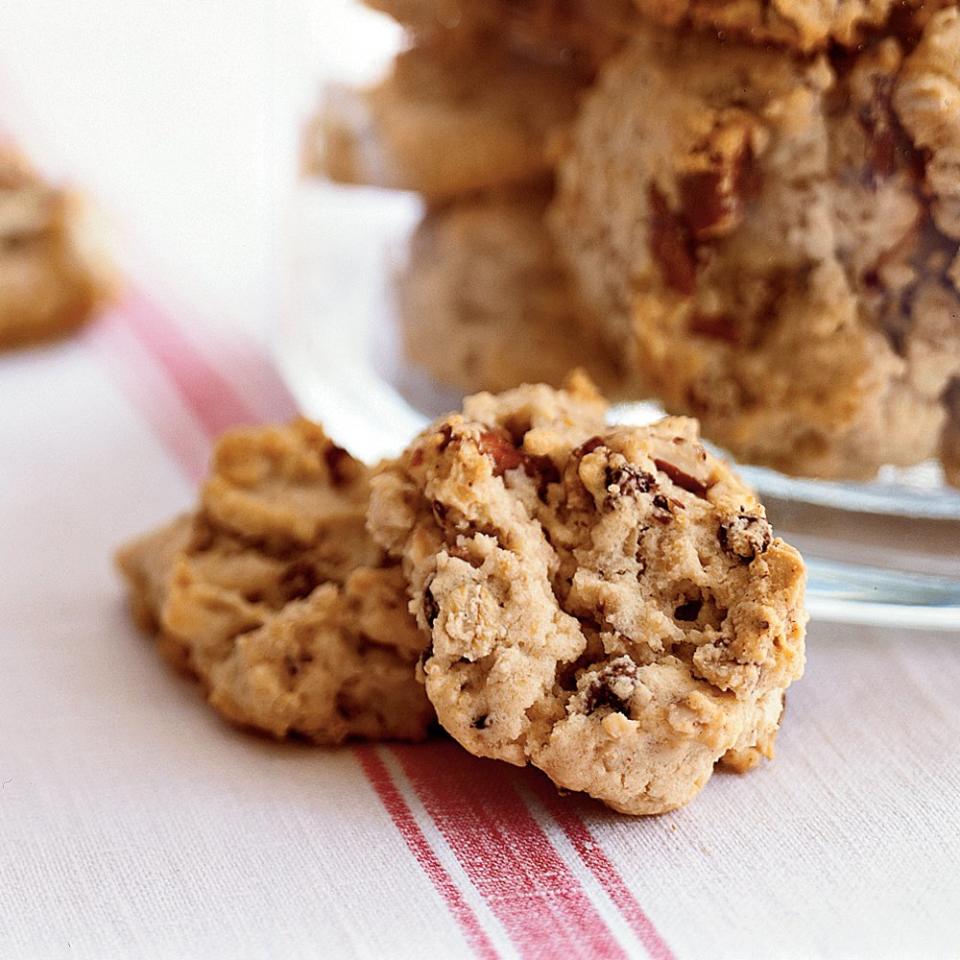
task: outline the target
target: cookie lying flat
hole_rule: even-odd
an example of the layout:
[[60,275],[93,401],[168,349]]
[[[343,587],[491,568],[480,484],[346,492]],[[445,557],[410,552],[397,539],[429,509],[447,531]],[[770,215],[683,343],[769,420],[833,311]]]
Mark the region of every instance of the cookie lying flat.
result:
[[307,134],[305,163],[308,170],[340,182],[416,191],[435,199],[543,176],[549,171],[544,142],[551,131],[573,117],[581,82],[562,66],[539,63],[511,53],[494,43],[478,45],[467,57],[445,45],[418,46],[397,56],[391,74],[374,88],[358,90],[338,85],[330,88],[320,115]]
[[83,205],[80,197],[45,184],[14,149],[0,143],[0,348],[10,348],[67,334],[88,321],[110,293],[111,277],[103,259],[90,248]]
[[542,768],[560,787],[587,792],[626,814],[655,814],[682,806],[701,789],[721,759],[742,771],[772,753],[786,687],[802,673],[804,659],[803,564],[796,550],[774,537],[762,507],[722,462],[710,457],[699,444],[694,421],[673,417],[647,428],[606,428],[603,403],[588,385],[575,380],[566,392],[528,386],[495,397],[485,393],[468,399],[463,412],[439,420],[372,481],[369,524],[374,536],[404,562],[419,623],[433,634],[423,665],[426,688],[441,723],[470,753]]
[[397,312],[406,358],[442,383],[467,393],[482,390],[500,391],[529,381],[559,386],[572,369],[582,365],[606,389],[616,386],[618,379],[612,363],[598,344],[590,344],[583,334],[582,309],[544,222],[548,192],[531,188],[519,188],[513,191],[471,196],[428,211],[412,236],[406,265],[395,281]]
[[910,464],[936,456],[949,422],[943,396],[960,373],[960,275],[955,212],[957,119],[957,19],[955,9],[932,16],[920,41],[913,35],[867,43],[859,54],[812,61],[795,60],[778,51],[649,30],[609,64],[586,102],[560,163],[557,196],[551,219],[558,245],[602,334],[669,410],[699,417],[705,434],[744,459],[799,473],[837,477],[870,477],[883,463]]
[[406,609],[405,583],[399,565],[389,564],[364,531],[369,471],[328,439],[319,427],[300,419],[286,428],[247,429],[226,434],[219,442],[197,512],[124,548],[117,561],[129,581],[134,614],[141,626],[157,634],[161,649],[177,666],[198,676],[208,690],[210,703],[230,720],[282,737],[292,733],[326,745],[349,737],[422,739],[434,715],[415,676],[415,663],[427,640]]

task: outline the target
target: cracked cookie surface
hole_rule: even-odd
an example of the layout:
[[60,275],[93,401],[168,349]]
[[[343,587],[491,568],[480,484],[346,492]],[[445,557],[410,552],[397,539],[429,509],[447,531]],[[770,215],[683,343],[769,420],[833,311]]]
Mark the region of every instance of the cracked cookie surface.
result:
[[364,530],[368,490],[368,469],[330,441],[319,427],[301,419],[284,428],[232,430],[219,441],[197,511],[125,547],[117,560],[129,583],[134,614],[140,626],[156,634],[161,651],[178,667],[196,675],[207,689],[210,703],[231,721],[278,736],[295,735],[329,745],[351,737],[417,740],[425,736],[434,714],[415,678],[415,662],[427,640],[406,609],[405,583],[399,565],[389,563]]
[[692,420],[669,418],[649,427],[606,427],[604,404],[588,383],[575,378],[565,391],[536,386],[467,398],[463,412],[440,419],[415,440],[398,461],[381,469],[372,481],[369,527],[377,540],[403,561],[418,622],[432,637],[422,665],[426,688],[442,726],[472,753],[542,768],[560,787],[587,792],[626,814],[657,814],[687,803],[707,782],[718,760],[742,770],[771,754],[786,687],[803,672],[803,566],[798,553],[773,535],[761,505],[722,462],[705,453]]

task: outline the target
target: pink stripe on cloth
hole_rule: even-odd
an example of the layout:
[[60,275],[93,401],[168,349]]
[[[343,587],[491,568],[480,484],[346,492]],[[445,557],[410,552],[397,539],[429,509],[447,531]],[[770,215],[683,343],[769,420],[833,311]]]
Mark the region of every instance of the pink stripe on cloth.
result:
[[261,419],[226,378],[211,364],[168,315],[136,288],[128,288],[117,309],[129,328],[178,389],[188,407],[212,439],[229,427],[247,423],[257,423]]
[[[163,446],[190,480],[196,482],[203,474],[203,463],[198,461],[196,449],[186,438],[195,428],[185,417],[188,412],[203,429],[208,446],[224,428],[240,422],[256,423],[259,419],[242,401],[231,384],[198,356],[186,339],[165,315],[140,294],[125,298],[85,334],[88,341],[131,392]],[[435,854],[393,782],[388,769],[371,746],[353,748],[365,776],[380,799],[411,852],[445,902],[477,957],[494,960],[499,956],[470,907]],[[141,378],[130,377],[126,366],[135,361],[129,338],[132,332],[151,359],[175,387],[183,404],[180,410],[168,399],[162,412],[156,395],[149,395]],[[284,395],[278,398],[278,405],[295,406],[283,387]],[[252,353],[246,369],[265,362]]]
[[498,954],[480,925],[476,915],[467,903],[430,845],[396,786],[386,766],[372,745],[356,746],[354,751],[368,779],[404,840],[459,924],[477,956],[484,958],[496,958]]
[[525,958],[618,958],[626,956],[583,889],[532,816],[511,783],[506,769],[490,761],[480,761],[451,742],[391,748],[416,792],[469,877]]
[[583,820],[571,809],[570,800],[562,798],[546,777],[537,776],[532,786],[539,801],[564,832],[577,854],[616,906],[646,950],[651,960],[674,960],[674,955],[632,893],[613,863],[609,859]]

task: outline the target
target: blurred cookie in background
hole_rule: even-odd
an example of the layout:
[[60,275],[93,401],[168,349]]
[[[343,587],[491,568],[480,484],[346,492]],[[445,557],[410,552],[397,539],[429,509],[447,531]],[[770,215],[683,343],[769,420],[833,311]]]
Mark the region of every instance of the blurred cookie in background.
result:
[[552,130],[572,119],[581,87],[578,77],[560,65],[527,59],[496,43],[481,43],[464,56],[461,50],[438,42],[415,47],[398,54],[388,75],[375,86],[359,89],[337,84],[327,89],[319,114],[306,131],[304,166],[308,173],[326,176],[337,182],[416,191],[435,200],[547,175],[549,164],[545,145]]
[[0,348],[11,348],[66,335],[89,321],[110,296],[114,283],[113,273],[95,239],[85,198],[72,191],[49,184],[36,172],[16,148],[0,142]]
[[601,343],[591,343],[585,335],[581,305],[544,222],[548,196],[547,190],[528,187],[472,195],[427,211],[411,239],[406,264],[395,279],[395,296],[403,349],[409,363],[424,369],[441,384],[469,393],[484,390],[496,392],[527,382],[544,382],[558,387],[573,368],[583,366],[606,391],[615,393],[621,378]]

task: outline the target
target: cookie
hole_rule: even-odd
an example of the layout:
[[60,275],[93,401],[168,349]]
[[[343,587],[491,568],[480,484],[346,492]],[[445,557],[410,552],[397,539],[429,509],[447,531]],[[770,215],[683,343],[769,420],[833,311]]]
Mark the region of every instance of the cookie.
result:
[[210,703],[229,720],[280,737],[295,735],[324,745],[351,737],[416,740],[425,737],[434,715],[415,676],[415,663],[427,641],[408,613],[402,570],[387,560],[365,531],[369,470],[329,440],[318,426],[301,419],[286,427],[236,430],[221,438],[196,512],[122,549],[117,560],[129,583],[136,622],[157,635],[161,651],[179,668],[196,675],[206,687]]
[[561,65],[537,62],[510,52],[498,44],[484,43],[470,49],[469,55],[443,44],[417,46],[398,55],[389,76],[371,89],[330,86],[319,117],[306,133],[306,170],[340,182],[416,191],[435,200],[548,175],[545,141],[553,129],[571,120],[582,83]]
[[419,42],[438,42],[463,48],[485,42],[485,38],[494,37],[527,54],[542,59],[565,62],[589,73],[617,48],[638,18],[632,0],[529,0],[521,4],[508,0],[366,0],[367,5],[388,14],[408,28]]
[[670,411],[697,416],[706,435],[742,458],[792,472],[830,477],[868,478],[884,463],[909,465],[936,455],[948,422],[943,396],[960,371],[960,299],[949,171],[956,112],[931,106],[954,90],[955,64],[949,62],[957,11],[932,16],[919,42],[912,36],[877,40],[858,53],[804,61],[765,49],[649,29],[607,65],[563,148],[550,224],[599,332]]
[[616,386],[619,378],[609,357],[582,334],[585,326],[580,305],[544,221],[549,192],[529,187],[465,197],[427,211],[410,241],[406,264],[395,280],[395,302],[406,359],[441,383],[467,393],[483,390],[499,391],[526,382],[542,382],[557,386],[577,366],[585,366],[593,378],[608,389]]
[[635,0],[638,10],[655,22],[687,30],[692,27],[720,36],[732,36],[755,43],[774,42],[808,53],[835,44],[856,49],[880,31],[900,32],[921,27],[930,14],[939,7],[949,5],[953,0],[808,0],[741,0],[720,4],[712,0]]
[[11,348],[64,335],[88,322],[109,296],[112,283],[109,271],[101,254],[92,248],[87,212],[80,196],[45,183],[16,150],[0,143],[0,348]]
[[742,771],[772,753],[786,687],[801,675],[804,661],[803,563],[795,550],[774,536],[760,503],[723,462],[705,453],[692,420],[673,417],[643,428],[606,427],[603,402],[587,383],[576,379],[562,392],[539,386],[468,398],[463,412],[436,421],[372,481],[369,522],[372,535],[404,564],[419,625],[432,633],[422,667],[428,695],[443,727],[473,754],[541,768],[561,788],[586,792],[625,814],[654,814],[680,807],[701,789],[720,760]]

